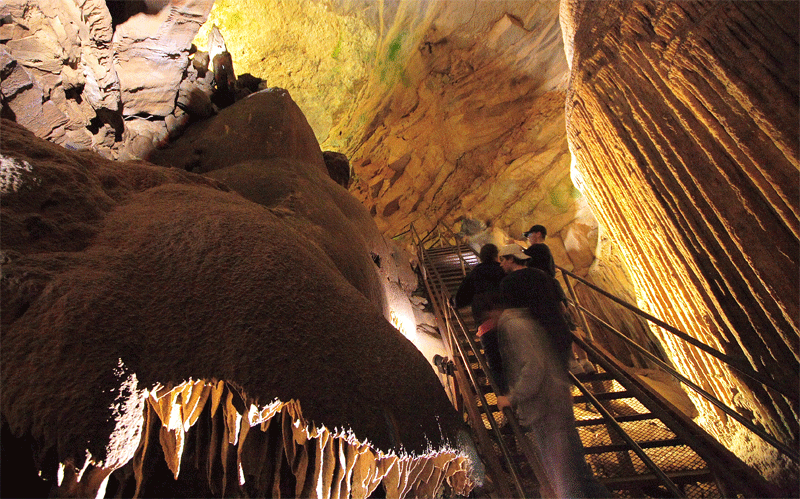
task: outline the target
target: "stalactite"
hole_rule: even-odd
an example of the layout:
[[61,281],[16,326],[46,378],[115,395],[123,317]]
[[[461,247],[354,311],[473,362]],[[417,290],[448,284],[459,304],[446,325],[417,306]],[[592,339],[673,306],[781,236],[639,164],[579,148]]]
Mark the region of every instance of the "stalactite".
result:
[[[358,439],[350,432],[317,427],[303,418],[299,401],[276,402],[260,407],[244,404],[245,397],[233,386],[223,381],[190,380],[175,386],[157,386],[148,392],[141,441],[128,469],[114,471],[121,492],[130,480],[135,480],[134,495],[158,493],[160,485],[151,476],[159,465],[155,460],[163,458],[174,479],[179,481],[187,471],[190,477],[203,476],[210,496],[232,496],[311,497],[323,499],[366,498],[382,485],[387,498],[433,497],[446,490],[463,495],[468,494],[473,485],[469,477],[467,458],[455,449],[429,449],[425,454],[385,453]],[[64,463],[65,478],[60,485],[60,494],[70,496],[94,496],[104,488],[111,471],[88,464],[83,470],[76,470],[72,463]]]

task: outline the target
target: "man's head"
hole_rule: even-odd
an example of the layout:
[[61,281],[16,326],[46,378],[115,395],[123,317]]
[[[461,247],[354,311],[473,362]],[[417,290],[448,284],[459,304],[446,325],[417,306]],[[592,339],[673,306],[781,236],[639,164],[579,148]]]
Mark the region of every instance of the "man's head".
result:
[[486,263],[498,260],[498,249],[496,245],[490,243],[481,247],[479,256],[481,263]]
[[509,244],[499,250],[500,263],[503,270],[507,273],[526,267],[526,261],[529,257],[524,252],[520,246],[516,244]]
[[530,245],[531,244],[543,243],[547,234],[547,230],[544,226],[536,224],[538,225],[533,225],[530,229],[523,234],[527,239]]

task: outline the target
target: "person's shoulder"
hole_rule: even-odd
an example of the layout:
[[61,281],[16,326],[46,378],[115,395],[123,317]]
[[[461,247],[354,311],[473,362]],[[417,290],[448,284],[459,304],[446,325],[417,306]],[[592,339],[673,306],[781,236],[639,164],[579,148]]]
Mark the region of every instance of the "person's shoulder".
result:
[[497,269],[502,270],[502,268],[498,262],[483,262],[475,266],[473,270],[477,270],[480,272],[496,272]]
[[527,273],[524,271],[528,268],[522,268],[524,269],[519,269],[505,274],[501,282],[516,282],[524,280],[527,278]]
[[506,275],[502,268],[499,264],[495,265],[487,264],[479,264],[483,266],[481,268],[475,267],[476,272],[475,274],[475,278],[487,281],[499,282]]
[[528,250],[532,252],[535,252],[550,253],[550,249],[548,245],[545,243],[535,243],[530,245],[527,249]]
[[487,269],[487,264],[482,262],[478,263],[474,268],[473,266],[471,273],[479,274],[486,271]]
[[492,268],[492,272],[491,274],[495,279],[499,281],[505,278],[507,274],[499,264],[497,266]]
[[545,280],[550,280],[551,276],[546,272],[539,268],[535,267],[527,267],[514,272],[521,272],[520,277],[525,277],[526,279]]

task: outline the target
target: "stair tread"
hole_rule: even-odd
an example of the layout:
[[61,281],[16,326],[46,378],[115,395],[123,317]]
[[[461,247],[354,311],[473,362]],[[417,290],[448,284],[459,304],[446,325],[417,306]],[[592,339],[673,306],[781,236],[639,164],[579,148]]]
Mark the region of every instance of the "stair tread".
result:
[[[660,485],[661,481],[652,473],[645,473],[643,474],[618,476],[616,477],[603,477],[598,480],[608,488],[613,489],[620,489],[638,487],[645,485]],[[714,482],[714,475],[706,468],[692,470],[665,471],[666,476],[677,484],[681,484],[699,482]]]
[[[672,447],[685,446],[688,444],[680,439],[675,438],[671,439],[640,441],[635,442],[643,449],[650,449],[666,447]],[[630,450],[632,448],[626,443],[622,443],[618,444],[611,444],[595,446],[585,446],[583,451],[587,454],[598,454],[610,452],[617,452]]]

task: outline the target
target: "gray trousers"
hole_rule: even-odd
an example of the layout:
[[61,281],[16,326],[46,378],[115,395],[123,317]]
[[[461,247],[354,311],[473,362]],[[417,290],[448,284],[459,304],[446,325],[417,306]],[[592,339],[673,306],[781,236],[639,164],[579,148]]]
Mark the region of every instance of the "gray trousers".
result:
[[556,355],[545,329],[532,319],[526,309],[508,309],[503,312],[498,323],[500,350],[509,390],[508,394],[521,425],[529,429],[528,435],[538,448],[543,465],[556,495],[562,498],[611,497],[609,492],[595,480],[584,458],[583,449],[575,424],[570,386],[565,368]]

